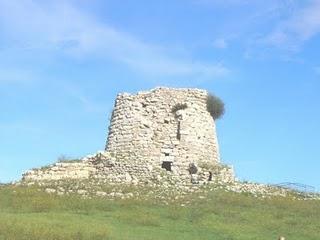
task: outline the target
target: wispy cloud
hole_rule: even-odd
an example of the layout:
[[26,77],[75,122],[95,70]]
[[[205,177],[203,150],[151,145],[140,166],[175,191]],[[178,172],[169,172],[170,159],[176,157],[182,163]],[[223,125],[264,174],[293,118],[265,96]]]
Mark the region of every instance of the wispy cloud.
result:
[[272,31],[262,40],[266,43],[276,47],[285,48],[289,50],[297,50],[300,46],[302,44],[316,35],[320,33],[320,0],[312,0],[308,5],[294,12],[291,16],[284,20],[279,22]]
[[90,57],[99,58],[107,58],[123,64],[135,70],[145,74],[182,75],[194,75],[208,77],[220,76],[227,73],[228,69],[220,63],[205,63],[181,56],[179,57],[171,53],[172,49],[168,49],[144,42],[138,38],[117,29],[104,23],[100,23],[94,18],[80,9],[64,1],[59,1],[44,5],[41,1],[22,0],[0,1],[0,20],[4,23],[1,31],[16,42],[20,41],[23,46],[27,44],[29,48],[36,48],[43,50],[54,51],[78,58],[86,58]]
[[[218,33],[220,38],[214,39],[213,46],[217,48],[223,48],[228,47],[228,40],[232,39],[233,42],[244,47],[245,53],[245,58],[258,58],[262,59],[281,54],[288,54],[281,52],[275,52],[274,46],[294,50],[297,45],[292,42],[292,34],[288,34],[289,25],[293,24],[295,18],[299,19],[301,15],[307,15],[307,13],[302,13],[305,8],[313,7],[309,6],[310,2],[295,0],[270,0],[266,1],[260,0],[229,0],[225,1],[219,0],[194,0],[192,1],[200,6],[203,5],[206,9],[209,8],[214,12],[224,11],[226,14],[222,14],[222,19]],[[229,16],[224,19],[225,15]]]
[[62,83],[58,85],[58,88],[63,91],[70,97],[74,99],[79,102],[85,111],[91,113],[98,113],[105,114],[106,110],[107,109],[111,107],[107,104],[103,104],[93,100],[86,94],[84,90],[79,87],[75,85],[63,83]]
[[218,38],[213,41],[213,46],[216,48],[220,49],[224,49],[228,47],[227,41],[223,38]]

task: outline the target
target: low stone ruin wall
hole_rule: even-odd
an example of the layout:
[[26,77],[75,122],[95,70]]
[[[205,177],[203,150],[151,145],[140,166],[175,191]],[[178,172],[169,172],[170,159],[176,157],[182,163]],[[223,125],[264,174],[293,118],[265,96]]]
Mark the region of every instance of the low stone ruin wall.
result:
[[44,167],[27,171],[23,175],[22,181],[34,181],[38,182],[43,181],[52,181],[66,179],[87,179],[91,176],[95,174],[96,169],[91,163],[84,161],[79,162],[60,162]]
[[[94,155],[90,155],[77,162],[59,162],[49,166],[37,169],[30,170],[23,174],[23,179],[17,184],[28,185],[32,185],[37,184],[45,188],[46,192],[50,193],[65,194],[74,193],[86,196],[95,195],[100,197],[113,198],[120,198],[139,197],[134,192],[126,191],[124,194],[122,188],[134,188],[146,187],[154,189],[150,192],[158,193],[157,197],[162,198],[169,194],[172,197],[186,193],[208,190],[222,190],[240,193],[249,193],[256,197],[291,196],[298,199],[305,198],[305,196],[300,196],[293,191],[275,186],[253,183],[245,183],[237,181],[234,176],[233,168],[228,166],[221,165],[205,166],[197,166],[197,173],[192,173],[187,169],[182,173],[180,172],[168,171],[160,167],[156,168],[141,164],[132,168],[132,162],[118,161],[108,152],[103,151]],[[107,186],[114,186],[110,192],[103,189]],[[319,199],[318,195],[315,197],[307,197],[311,199]],[[69,183],[75,183],[70,185]]]
[[120,183],[127,184],[142,185],[146,184],[153,185],[160,185],[165,184],[174,185],[178,188],[179,186],[198,185],[202,185],[212,183],[219,183],[221,184],[234,182],[235,180],[233,168],[221,165],[212,165],[212,169],[207,166],[198,166],[194,165],[193,167],[196,168],[195,172],[190,172],[190,168],[184,168],[172,169],[172,171],[168,171],[160,166],[156,167],[149,164],[138,159],[133,162],[130,160],[126,161],[122,160],[117,160],[110,152],[102,151],[94,155],[90,155],[77,162],[59,162],[49,166],[24,172],[22,181],[33,181],[37,182],[44,181],[52,181],[66,179],[88,179],[90,178],[100,182],[113,184]]

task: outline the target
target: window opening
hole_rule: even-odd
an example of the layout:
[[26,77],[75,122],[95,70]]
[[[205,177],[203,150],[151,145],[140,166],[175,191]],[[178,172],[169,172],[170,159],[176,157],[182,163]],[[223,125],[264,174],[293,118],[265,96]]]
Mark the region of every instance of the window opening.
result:
[[171,161],[163,161],[162,164],[162,166],[160,166],[168,171],[171,171],[172,163]]
[[177,140],[181,140],[181,135],[180,130],[181,126],[180,121],[178,121],[177,134],[176,138],[177,136]]

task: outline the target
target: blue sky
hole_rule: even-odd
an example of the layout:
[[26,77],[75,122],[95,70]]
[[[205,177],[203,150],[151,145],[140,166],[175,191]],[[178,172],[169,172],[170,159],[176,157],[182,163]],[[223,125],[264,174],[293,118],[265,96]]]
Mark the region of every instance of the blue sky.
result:
[[226,114],[217,124],[222,160],[226,163],[234,165],[238,178],[266,183],[297,182],[308,184],[320,188],[319,170],[320,166],[320,106],[320,1],[270,0],[165,0],[161,1],[133,0],[118,1],[114,0],[0,0],[0,181],[5,182],[18,179],[23,171],[53,162],[62,154],[73,157],[80,157],[104,148],[109,116],[117,93],[144,90],[160,86],[183,87],[194,87],[207,89],[222,98],[226,105]]

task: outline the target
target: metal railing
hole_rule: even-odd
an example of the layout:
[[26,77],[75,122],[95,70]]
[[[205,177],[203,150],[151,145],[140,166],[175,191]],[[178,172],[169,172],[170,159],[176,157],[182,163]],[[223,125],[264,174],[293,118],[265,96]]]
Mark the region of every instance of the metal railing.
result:
[[312,195],[316,194],[315,187],[313,186],[308,185],[300,183],[287,182],[283,182],[283,183],[276,184],[276,186],[290,190],[293,190],[297,192],[298,193],[300,193],[307,197],[308,195]]

